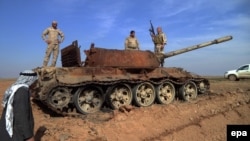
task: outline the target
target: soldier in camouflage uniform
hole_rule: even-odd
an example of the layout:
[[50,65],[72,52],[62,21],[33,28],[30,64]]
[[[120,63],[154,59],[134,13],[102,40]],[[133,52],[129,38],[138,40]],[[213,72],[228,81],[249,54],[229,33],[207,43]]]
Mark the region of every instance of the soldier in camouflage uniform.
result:
[[52,26],[44,30],[42,34],[42,38],[48,45],[47,49],[46,50],[46,54],[44,58],[43,66],[47,66],[49,60],[52,53],[53,51],[53,58],[51,64],[52,67],[55,67],[59,51],[59,44],[63,42],[64,38],[64,35],[62,31],[58,29],[57,28],[57,23],[58,22],[54,21],[52,22]]
[[135,36],[135,31],[132,30],[130,33],[130,36],[126,38],[125,43],[125,50],[139,50],[139,43],[136,37]]
[[[156,54],[164,54],[164,48],[167,43],[167,38],[165,34],[163,32],[161,27],[157,27],[157,34],[155,35],[151,34],[152,39],[155,45],[155,49],[154,50]],[[164,64],[164,59],[163,56],[160,60],[161,64],[162,68]]]
[[152,39],[155,45],[155,53],[163,53],[164,55],[164,46],[165,46],[167,42],[167,38],[165,34],[163,32],[161,27],[157,27],[157,34],[155,35],[151,34]]

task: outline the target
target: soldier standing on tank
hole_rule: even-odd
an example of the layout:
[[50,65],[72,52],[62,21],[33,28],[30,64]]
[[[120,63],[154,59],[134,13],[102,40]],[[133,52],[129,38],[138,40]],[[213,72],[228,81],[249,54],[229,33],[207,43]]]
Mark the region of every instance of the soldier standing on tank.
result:
[[164,48],[167,43],[167,38],[163,31],[162,32],[162,28],[161,27],[157,27],[157,34],[155,35],[154,36],[151,32],[151,36],[153,41],[155,45],[155,53],[160,53],[164,54]]
[[57,28],[57,23],[58,22],[54,21],[52,22],[52,26],[44,30],[42,34],[42,38],[48,45],[46,51],[46,56],[45,54],[43,65],[44,67],[47,66],[49,60],[52,53],[53,51],[53,58],[51,64],[52,67],[55,67],[58,56],[59,50],[59,44],[63,42],[64,38],[64,35],[62,31]]
[[126,38],[125,43],[125,50],[139,50],[139,43],[136,37],[135,36],[135,31],[133,30],[130,31],[130,36]]
[[[167,38],[164,32],[163,32],[161,27],[157,27],[157,34],[155,35],[151,33],[151,36],[155,46],[154,50],[155,54],[164,54],[164,48],[167,43]],[[164,60],[163,56],[160,60],[160,61],[162,68],[164,64]]]

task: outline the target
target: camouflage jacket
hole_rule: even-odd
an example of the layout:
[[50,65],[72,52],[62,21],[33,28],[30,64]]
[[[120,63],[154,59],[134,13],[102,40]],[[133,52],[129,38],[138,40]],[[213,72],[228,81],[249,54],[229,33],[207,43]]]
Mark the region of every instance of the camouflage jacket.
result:
[[44,41],[49,40],[50,42],[54,44],[58,44],[62,42],[63,42],[64,38],[64,35],[62,31],[58,29],[54,29],[53,27],[48,27],[50,28],[45,29],[42,34],[42,37]]
[[166,35],[162,32],[158,34],[153,37],[153,40],[154,44],[161,44],[162,45],[167,43],[167,39]]
[[139,43],[136,37],[130,37],[130,36],[126,38],[125,43],[125,49],[138,49],[139,51]]

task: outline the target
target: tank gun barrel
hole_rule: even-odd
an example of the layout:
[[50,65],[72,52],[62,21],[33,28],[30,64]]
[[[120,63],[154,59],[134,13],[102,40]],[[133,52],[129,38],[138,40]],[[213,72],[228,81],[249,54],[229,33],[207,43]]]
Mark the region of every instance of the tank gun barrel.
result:
[[181,49],[180,50],[172,51],[168,53],[164,54],[164,58],[172,57],[173,56],[184,53],[190,51],[201,48],[211,45],[220,43],[231,40],[233,37],[231,36],[226,36],[224,37],[223,37],[210,41],[196,45],[195,45]]

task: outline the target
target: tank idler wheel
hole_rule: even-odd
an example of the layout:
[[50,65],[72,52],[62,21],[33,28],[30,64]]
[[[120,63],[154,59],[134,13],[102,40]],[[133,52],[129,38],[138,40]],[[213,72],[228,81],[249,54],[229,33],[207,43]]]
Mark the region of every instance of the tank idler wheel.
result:
[[156,96],[157,102],[159,102],[161,104],[167,104],[171,103],[174,99],[176,94],[175,92],[175,88],[173,84],[170,82],[166,81],[164,82],[158,86],[156,88]]
[[126,105],[130,105],[132,101],[132,91],[129,85],[125,84],[119,84],[117,85],[116,85],[112,87],[108,90],[107,97],[108,104],[110,104],[111,108],[115,109],[119,109],[119,107]]
[[62,87],[55,87],[57,88],[53,88],[50,92],[47,100],[48,104],[52,106],[54,108],[61,110],[68,105],[71,99],[71,97],[69,89]]
[[199,90],[200,95],[201,94],[205,94],[208,90],[209,89],[209,85],[207,85],[204,81],[200,82],[199,82],[197,86],[198,86]]
[[76,107],[79,112],[83,114],[88,114],[93,113],[99,111],[103,103],[105,98],[104,97],[102,89],[100,87],[90,86],[86,86],[88,87],[79,88],[74,95],[73,100]]
[[181,96],[183,100],[187,101],[191,101],[197,98],[197,96],[198,92],[197,87],[195,83],[191,81],[186,82],[184,85],[183,84],[179,90],[180,96]]
[[154,86],[151,84],[147,82],[143,82],[145,83],[138,84],[138,85],[134,87],[133,92],[134,101],[137,106],[144,107],[152,105],[154,101],[156,96]]

